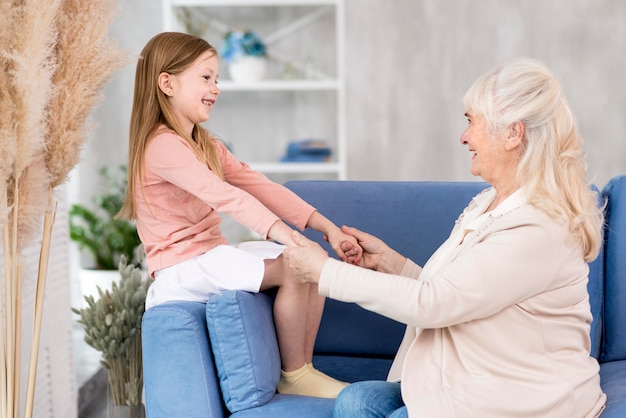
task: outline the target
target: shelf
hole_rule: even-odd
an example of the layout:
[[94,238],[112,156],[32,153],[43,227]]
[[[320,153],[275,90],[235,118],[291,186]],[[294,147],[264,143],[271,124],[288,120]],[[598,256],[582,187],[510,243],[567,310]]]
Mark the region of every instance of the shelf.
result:
[[302,91],[337,90],[340,86],[338,81],[334,80],[264,80],[257,82],[251,83],[233,82],[229,80],[220,80],[219,85],[220,90],[225,91]]
[[170,3],[173,6],[223,6],[292,6],[329,5],[336,4],[337,0],[171,0]]
[[260,162],[256,163],[252,162],[247,164],[254,169],[265,173],[271,173],[275,174],[280,173],[340,173],[341,169],[340,165],[336,163],[262,163]]
[[[268,49],[267,71],[265,79],[250,83],[234,82],[228,77],[230,68],[224,64],[219,87],[224,94],[211,120],[211,130],[221,137],[232,140],[240,158],[254,169],[277,178],[304,178],[313,177],[346,179],[347,173],[345,122],[344,37],[344,0],[163,0],[163,23],[165,30],[188,30],[201,36],[216,47],[225,33],[232,28],[243,27],[254,29],[263,39]],[[280,144],[295,138],[326,138],[333,153],[332,160],[324,163],[281,163],[278,158],[284,150]],[[177,9],[189,8],[191,19],[182,24],[177,17]]]

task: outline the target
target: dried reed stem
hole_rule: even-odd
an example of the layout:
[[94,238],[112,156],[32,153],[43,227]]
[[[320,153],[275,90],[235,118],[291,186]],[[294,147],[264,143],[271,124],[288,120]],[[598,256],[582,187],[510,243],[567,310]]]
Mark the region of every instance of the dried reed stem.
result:
[[52,197],[53,191],[50,186],[48,193],[48,208],[44,216],[43,237],[40,254],[34,313],[34,322],[30,358],[26,398],[25,417],[31,417],[33,410],[38,356],[45,291],[52,232],[52,228],[54,224],[57,209],[56,200],[54,203]]
[[0,0],[0,14],[4,21],[0,28],[0,102],[0,222],[4,256],[4,322],[0,324],[2,349],[0,355],[0,416],[7,418],[17,418],[19,408],[21,333],[21,251],[34,240],[44,220],[33,325],[33,342],[31,346],[25,418],[31,416],[34,399],[35,381],[52,226],[57,206],[52,204],[52,189],[66,180],[67,175],[77,163],[81,146],[87,139],[87,119],[99,99],[99,93],[115,71],[126,61],[125,54],[105,38],[115,15],[118,0]]

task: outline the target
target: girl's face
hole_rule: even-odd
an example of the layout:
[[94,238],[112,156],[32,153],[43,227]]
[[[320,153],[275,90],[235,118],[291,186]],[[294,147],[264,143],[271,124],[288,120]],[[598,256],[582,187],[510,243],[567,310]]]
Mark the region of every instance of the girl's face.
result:
[[172,109],[182,129],[191,134],[194,125],[208,120],[212,109],[217,100],[220,90],[218,86],[219,62],[217,55],[211,51],[207,51],[196,59],[194,63],[184,71],[176,75],[169,75],[170,83],[170,90],[165,93],[169,95]]

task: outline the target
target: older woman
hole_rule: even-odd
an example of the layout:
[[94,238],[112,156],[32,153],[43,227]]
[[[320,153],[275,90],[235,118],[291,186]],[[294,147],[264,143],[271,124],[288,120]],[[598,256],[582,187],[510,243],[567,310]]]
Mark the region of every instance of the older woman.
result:
[[460,140],[471,151],[472,172],[492,185],[475,197],[460,216],[449,237],[422,268],[396,252],[380,240],[356,229],[344,227],[344,231],[356,237],[364,252],[358,267],[328,258],[322,248],[297,234],[294,238],[301,247],[289,247],[285,254],[295,274],[301,281],[319,283],[319,293],[338,300],[355,303],[408,325],[387,382],[358,382],[343,390],[336,401],[335,417],[596,417],[603,410],[606,398],[600,387],[599,364],[590,354],[589,326],[592,320],[587,290],[588,263],[598,255],[601,240],[602,214],[595,195],[587,184],[583,145],[558,81],[543,65],[529,59],[517,59],[480,76],[466,94],[464,101],[468,125]]

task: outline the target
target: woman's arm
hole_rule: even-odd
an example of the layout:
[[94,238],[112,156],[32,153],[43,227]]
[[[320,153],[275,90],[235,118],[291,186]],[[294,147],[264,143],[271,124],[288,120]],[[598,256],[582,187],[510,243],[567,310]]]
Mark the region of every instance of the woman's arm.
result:
[[[381,240],[357,229],[344,226],[342,230],[345,234],[353,237],[357,240],[359,248],[362,248],[363,253],[358,265],[362,267],[392,274],[400,274],[407,262],[407,258],[394,251]],[[328,259],[328,254],[316,243],[307,239],[296,231],[292,231],[292,237],[296,246],[285,249],[285,255],[290,267],[301,282],[318,283],[323,266]]]
[[407,258],[397,252],[391,248],[381,240],[373,235],[366,233],[352,227],[343,226],[342,231],[347,234],[354,237],[357,241],[359,246],[363,249],[363,255],[360,262],[356,265],[366,268],[389,274],[400,274],[406,264]]

